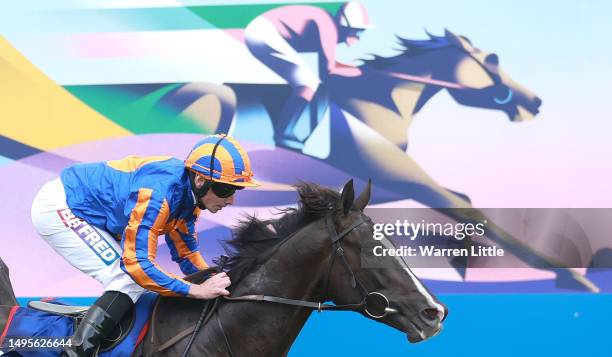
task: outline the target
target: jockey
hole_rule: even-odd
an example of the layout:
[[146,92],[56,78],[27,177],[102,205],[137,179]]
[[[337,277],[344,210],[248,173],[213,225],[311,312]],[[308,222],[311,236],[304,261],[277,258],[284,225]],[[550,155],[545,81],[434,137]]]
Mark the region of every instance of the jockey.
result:
[[120,160],[85,164],[76,164],[63,170],[59,178],[45,184],[35,197],[32,207],[32,220],[37,231],[52,248],[76,268],[99,281],[104,287],[104,294],[92,305],[72,338],[72,346],[64,351],[67,356],[91,356],[95,354],[101,341],[110,334],[122,317],[145,291],[152,291],[164,296],[186,296],[198,299],[211,299],[221,295],[228,295],[229,277],[224,273],[218,273],[200,285],[193,284],[165,271],[155,262],[158,237],[163,234],[173,259],[185,275],[207,268],[207,264],[198,250],[198,241],[195,223],[201,210],[207,210],[214,213],[233,203],[236,190],[260,185],[254,180],[248,155],[237,141],[227,135],[211,135],[196,144],[184,162],[168,156],[142,157],[131,156]]
[[[359,41],[361,33],[372,26],[369,22],[368,15],[364,7],[356,1],[350,1],[343,4],[335,16],[318,7],[301,5],[292,5],[279,7],[266,12],[254,19],[245,29],[245,39],[247,47],[256,58],[288,82],[292,88],[292,93],[281,111],[275,130],[275,141],[277,145],[301,151],[306,138],[301,140],[296,137],[295,128],[303,112],[309,105],[313,99],[321,81],[314,71],[309,68],[298,53],[303,52],[317,52],[319,57],[319,70],[321,78],[331,75],[356,76],[361,74],[360,68],[336,63],[336,45],[343,42],[350,46]],[[318,123],[318,118],[312,117],[310,123]],[[316,116],[316,110],[312,110],[311,116]],[[310,131],[315,129],[311,126]]]

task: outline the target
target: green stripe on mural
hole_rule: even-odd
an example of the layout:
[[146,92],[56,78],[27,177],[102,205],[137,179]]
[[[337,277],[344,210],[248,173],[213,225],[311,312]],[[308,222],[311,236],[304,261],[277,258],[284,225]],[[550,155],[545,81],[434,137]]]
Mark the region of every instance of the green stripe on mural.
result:
[[333,14],[338,10],[343,3],[341,2],[335,2],[333,3],[284,3],[253,5],[231,5],[209,6],[201,6],[187,7],[192,12],[217,28],[225,29],[226,28],[244,28],[253,19],[259,15],[267,11],[281,6],[292,5],[304,5],[317,6]]
[[277,7],[288,5],[308,5],[322,8],[334,14],[342,4],[340,1],[331,3],[305,3],[293,4],[283,3],[236,5],[223,5],[172,7],[146,8],[67,10],[45,12],[40,16],[49,16],[48,21],[55,21],[62,20],[58,27],[68,32],[86,33],[160,31],[194,30],[203,29],[225,29],[244,28],[254,18],[264,12]]
[[206,127],[206,124],[181,112],[184,108],[174,108],[173,103],[163,100],[165,96],[184,84],[173,84],[125,85],[91,85],[63,86],[69,92],[89,106],[117,124],[136,134],[159,133],[211,133],[215,128]]

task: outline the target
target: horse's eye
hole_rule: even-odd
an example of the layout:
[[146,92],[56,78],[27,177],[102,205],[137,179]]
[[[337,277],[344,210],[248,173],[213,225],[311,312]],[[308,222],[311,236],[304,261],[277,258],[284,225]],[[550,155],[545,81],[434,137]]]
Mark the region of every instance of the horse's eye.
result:
[[490,54],[485,57],[485,63],[491,65],[498,66],[499,64],[499,59],[497,55],[495,54]]

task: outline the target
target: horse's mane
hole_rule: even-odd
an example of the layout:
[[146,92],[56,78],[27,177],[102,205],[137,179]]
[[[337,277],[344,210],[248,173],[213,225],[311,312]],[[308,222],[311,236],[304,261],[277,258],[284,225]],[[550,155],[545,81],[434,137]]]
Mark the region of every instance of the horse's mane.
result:
[[330,189],[322,187],[312,183],[300,183],[295,186],[299,195],[298,208],[279,209],[279,214],[283,214],[279,218],[270,220],[260,220],[254,216],[246,216],[233,231],[233,238],[226,242],[226,250],[230,258],[227,264],[232,282],[240,281],[257,263],[265,260],[273,250],[295,232],[316,220],[323,217],[331,210],[335,210],[340,197],[339,193]]
[[453,44],[446,36],[436,36],[426,31],[429,38],[424,40],[414,40],[396,36],[398,42],[401,47],[399,54],[389,57],[384,57],[373,54],[371,58],[362,60],[364,64],[379,69],[385,68],[396,64],[400,61],[402,61],[406,58],[417,56],[430,51],[446,47],[452,46]]

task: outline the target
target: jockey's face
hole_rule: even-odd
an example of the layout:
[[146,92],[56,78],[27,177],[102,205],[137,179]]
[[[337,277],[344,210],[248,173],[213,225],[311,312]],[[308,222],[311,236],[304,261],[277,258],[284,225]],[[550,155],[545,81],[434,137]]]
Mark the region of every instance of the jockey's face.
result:
[[[212,189],[209,189],[205,195],[199,200],[206,208],[206,209],[212,213],[215,213],[220,210],[226,206],[234,204],[234,195],[232,194],[231,196],[223,198],[216,195]],[[194,179],[195,185],[197,188],[201,188],[204,184],[207,179],[200,175],[196,175]]]
[[234,204],[234,194],[226,198],[222,198],[216,195],[212,189],[210,188],[201,200],[209,212],[214,213],[220,210],[226,206]]

